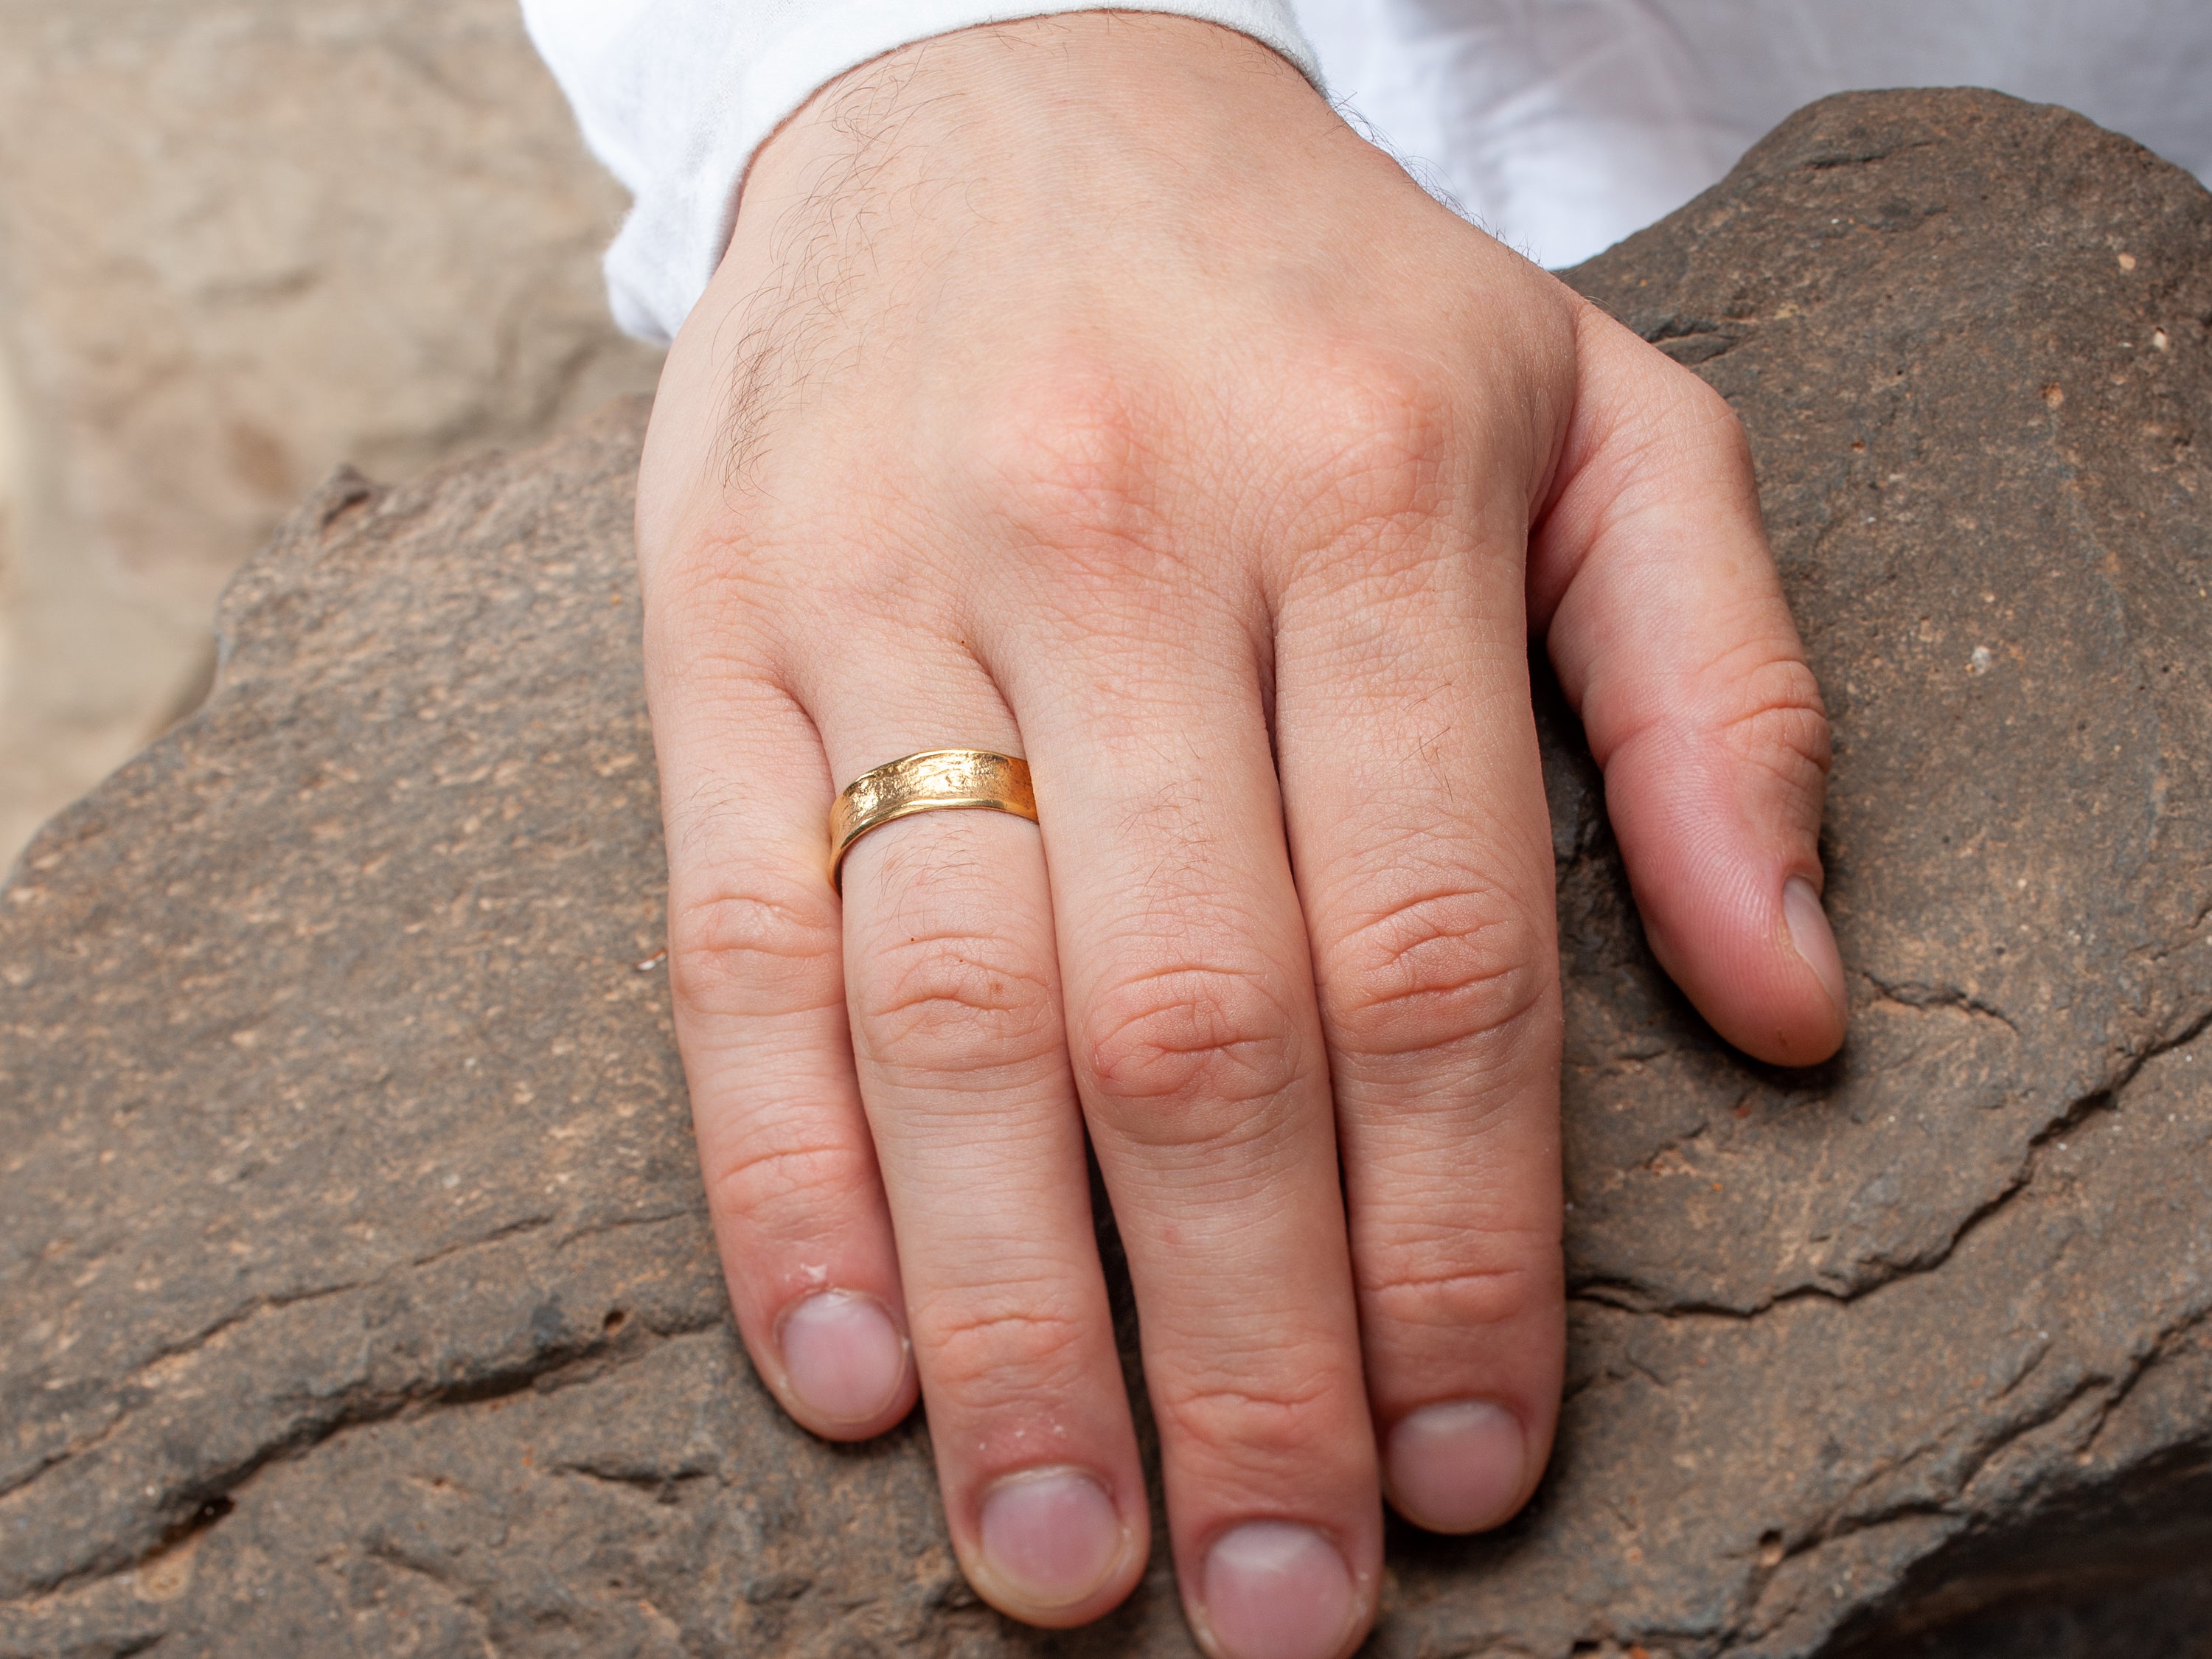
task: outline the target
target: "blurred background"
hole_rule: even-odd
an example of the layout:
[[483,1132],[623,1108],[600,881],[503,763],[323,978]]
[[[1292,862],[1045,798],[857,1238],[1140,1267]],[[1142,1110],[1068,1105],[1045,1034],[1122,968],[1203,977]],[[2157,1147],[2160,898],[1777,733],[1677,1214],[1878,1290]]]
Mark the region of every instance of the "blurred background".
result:
[[341,459],[389,481],[471,451],[527,443],[619,392],[652,388],[659,355],[617,335],[608,320],[597,264],[625,201],[577,140],[566,106],[523,35],[515,0],[0,0],[0,868],[44,821],[197,703],[212,672],[211,609],[222,584],[307,490]]

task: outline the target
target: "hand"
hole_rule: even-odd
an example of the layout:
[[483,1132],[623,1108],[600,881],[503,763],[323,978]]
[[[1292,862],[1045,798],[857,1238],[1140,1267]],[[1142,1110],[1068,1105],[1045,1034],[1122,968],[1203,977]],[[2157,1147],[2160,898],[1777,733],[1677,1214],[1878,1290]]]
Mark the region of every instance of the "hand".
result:
[[[672,986],[709,1200],[739,1324],[762,1376],[798,1421],[838,1439],[878,1434],[926,1396],[952,1540],[977,1591],[1015,1618],[1059,1626],[1098,1617],[1133,1587],[1148,1551],[1146,1502],[1087,1203],[1085,1125],[1127,1247],[1182,1593],[1200,1641],[1232,1659],[1348,1653],[1374,1616],[1384,1493],[1413,1522],[1449,1532],[1494,1526],[1527,1500],[1549,1453],[1562,1365],[1557,975],[1550,846],[1526,676],[1528,630],[1540,632],[1606,774],[1608,805],[1657,956],[1723,1036],[1769,1061],[1819,1060],[1842,1039],[1842,970],[1815,896],[1827,728],[1765,545],[1742,434],[1718,397],[1545,275],[1432,203],[1276,57],[1237,34],[1192,21],[1086,14],[947,36],[864,67],[819,96],[757,159],[726,260],[669,357],[640,482],[648,680],[669,832]],[[839,786],[908,752],[960,745],[1027,756],[1042,820],[936,811],[872,833],[830,883],[825,823]]]

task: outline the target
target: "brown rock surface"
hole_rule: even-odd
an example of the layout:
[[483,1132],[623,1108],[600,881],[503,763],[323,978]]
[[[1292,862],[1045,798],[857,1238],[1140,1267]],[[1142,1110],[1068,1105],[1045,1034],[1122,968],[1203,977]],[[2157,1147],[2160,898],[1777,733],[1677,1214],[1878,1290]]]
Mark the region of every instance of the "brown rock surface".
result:
[[[1568,995],[1573,1355],[1561,1451],[1538,1504],[1504,1534],[1468,1543],[1398,1534],[1376,1654],[1671,1656],[2014,1652],[2093,1605],[2114,1631],[2183,1628],[2212,1547],[2212,478],[2198,436],[2212,413],[2212,199],[2187,176],[2070,115],[1977,93],[1834,99],[1791,120],[1708,197],[1575,274],[1577,283],[1725,391],[1752,432],[1778,553],[1838,721],[1831,899],[1853,979],[1855,1036],[1841,1060],[1809,1075],[1748,1065],[1707,1034],[1649,961],[1572,727],[1547,715]],[[1048,1639],[998,1620],[964,1589],[943,1539],[920,1424],[867,1449],[822,1446],[776,1417],[730,1333],[705,1230],[658,970],[661,871],[626,545],[635,409],[542,451],[386,491],[343,477],[316,497],[226,599],[222,682],[203,713],[41,835],[0,908],[0,1653],[825,1654],[1188,1651],[1164,1561],[1125,1610],[1089,1633]],[[2027,1596],[2050,1603],[1936,1638],[1921,1632]]]

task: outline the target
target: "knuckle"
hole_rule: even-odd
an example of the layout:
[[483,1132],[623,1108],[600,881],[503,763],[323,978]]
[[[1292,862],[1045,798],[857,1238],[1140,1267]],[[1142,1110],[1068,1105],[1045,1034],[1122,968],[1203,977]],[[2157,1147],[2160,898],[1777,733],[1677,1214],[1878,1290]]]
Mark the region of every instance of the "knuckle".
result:
[[853,1145],[780,1142],[765,1135],[745,1139],[729,1157],[703,1170],[702,1176],[711,1212],[720,1216],[741,1218],[754,1237],[795,1245],[808,1243],[835,1230],[855,1204],[871,1192],[875,1180],[872,1159]]
[[1118,565],[1146,543],[1161,458],[1166,398],[1119,371],[1075,354],[1061,354],[997,399],[975,422],[968,438],[968,459],[985,501],[1022,541],[1065,555],[1104,556]]
[[1564,1293],[1557,1236],[1454,1230],[1447,1235],[1362,1246],[1359,1291],[1370,1323],[1448,1332],[1492,1329],[1561,1299]]
[[696,686],[702,666],[725,666],[733,679],[775,679],[773,667],[788,647],[784,623],[791,610],[787,591],[791,578],[782,549],[800,538],[750,516],[697,531],[641,562],[643,647],[647,665],[682,674]]
[[1167,967],[1119,984],[1098,997],[1086,1012],[1079,1047],[1093,1092],[1122,1132],[1160,1144],[1214,1139],[1252,1117],[1247,1109],[1274,1101],[1290,1089],[1302,1070],[1296,1022],[1265,969],[1212,964]]
[[1322,997],[1334,1047],[1348,1054],[1378,1060],[1510,1038],[1545,1005],[1549,981],[1550,939],[1527,908],[1499,887],[1462,880],[1441,890],[1426,892],[1362,920],[1323,953]]
[[1712,436],[1732,442],[1744,440],[1744,428],[1728,398],[1693,370],[1670,359],[1665,359],[1662,395],[1669,401],[1668,413],[1676,419],[1696,423]]
[[690,531],[669,544],[665,558],[650,567],[647,590],[659,611],[684,618],[720,617],[738,613],[757,585],[766,557],[772,552],[776,538],[756,519],[728,518]]
[[1448,378],[1434,366],[1404,355],[1370,346],[1337,346],[1311,379],[1310,396],[1300,404],[1310,430],[1335,447],[1340,458],[1361,471],[1377,469],[1389,472],[1431,469],[1453,449],[1456,435],[1453,389]]
[[1668,427],[1677,433],[1683,446],[1700,447],[1718,459],[1724,471],[1747,489],[1753,489],[1753,461],[1747,434],[1738,414],[1723,395],[1690,369],[1669,364],[1678,371],[1668,381],[1665,414]]
[[1212,1370],[1174,1377],[1153,1387],[1154,1406],[1165,1437],[1240,1455],[1262,1467],[1284,1467],[1287,1460],[1304,1461],[1340,1431],[1344,1406],[1330,1367],[1320,1362],[1297,1367],[1295,1355],[1284,1353],[1286,1364],[1268,1377],[1232,1376]]
[[1641,469],[1658,477],[1685,466],[1696,467],[1756,503],[1753,459],[1747,432],[1731,404],[1695,372],[1671,360],[1655,347],[1641,344],[1636,352],[1636,371],[1625,379],[1606,425],[1624,477]]
[[872,952],[855,992],[860,1036],[871,1057],[927,1074],[959,1074],[1036,1059],[1060,1048],[1059,999],[1048,975],[1016,943],[985,930],[955,929],[897,938]]
[[909,1327],[933,1397],[955,1396],[969,1410],[1035,1404],[1040,1397],[1068,1395],[1083,1386],[1093,1347],[1080,1320],[1030,1301],[1016,1304],[991,1298],[978,1301],[972,1291],[920,1300],[909,1311]]
[[1820,789],[1831,763],[1831,731],[1816,678],[1802,658],[1790,654],[1763,654],[1747,664],[1730,665],[1723,679],[1730,690],[1713,726],[1714,737],[1732,759],[1745,765],[1765,769],[1790,787]]
[[1456,449],[1457,427],[1452,390],[1435,368],[1377,349],[1336,347],[1307,379],[1296,404],[1295,442],[1304,477],[1314,481],[1323,516],[1341,527],[1368,526],[1379,534],[1395,525],[1425,522],[1443,509],[1449,462]]
[[815,1009],[836,1000],[841,929],[836,907],[824,891],[794,878],[780,882],[757,873],[752,885],[718,887],[672,902],[668,939],[671,994],[678,1009],[698,1015],[765,1017]]

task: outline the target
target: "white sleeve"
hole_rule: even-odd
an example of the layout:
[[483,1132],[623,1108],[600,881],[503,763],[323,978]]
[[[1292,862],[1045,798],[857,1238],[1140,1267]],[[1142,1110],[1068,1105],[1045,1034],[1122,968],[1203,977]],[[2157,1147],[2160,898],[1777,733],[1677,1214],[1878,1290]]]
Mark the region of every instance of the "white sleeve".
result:
[[[615,319],[626,331],[652,341],[669,339],[706,287],[728,242],[737,186],[756,149],[820,87],[843,72],[904,44],[974,25],[1098,8],[1093,0],[520,0],[528,32],[571,102],[587,143],[635,197],[635,206],[605,258],[605,270]],[[1319,71],[1287,0],[1112,0],[1114,9],[1173,13],[1223,24],[1269,45],[1319,84]]]

